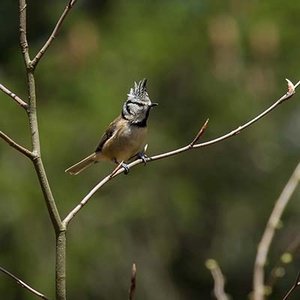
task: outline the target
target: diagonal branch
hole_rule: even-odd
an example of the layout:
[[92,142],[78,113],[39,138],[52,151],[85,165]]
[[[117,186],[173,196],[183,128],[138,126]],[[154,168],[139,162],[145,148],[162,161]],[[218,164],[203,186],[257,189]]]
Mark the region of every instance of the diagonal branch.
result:
[[[88,202],[95,193],[105,184],[113,178],[117,176],[122,173],[123,173],[124,169],[122,166],[118,171],[113,170],[113,172],[107,176],[96,185],[80,202],[75,208],[71,210],[69,214],[66,216],[62,222],[66,228],[69,223],[74,217]],[[135,162],[139,161],[140,160],[136,160]]]
[[[193,149],[210,146],[217,143],[234,136],[240,133],[240,132],[259,120],[269,113],[282,103],[293,96],[295,93],[295,89],[300,85],[300,81],[294,86],[288,79],[288,92],[278,100],[272,105],[260,114],[248,122],[243,125],[238,127],[234,130],[218,138],[203,143],[195,144],[200,137],[203,133],[207,125],[208,119],[204,124],[191,143],[188,144],[188,145],[178,149],[143,159],[138,159],[127,165],[130,168],[145,162],[149,162],[165,158]],[[91,198],[102,186],[115,177],[119,175],[126,170],[122,167],[115,170],[110,174],[103,179],[85,196],[75,208],[70,211],[63,221],[64,226],[67,226],[73,218],[87,203]]]
[[[193,145],[193,147],[190,147],[190,145],[168,152],[148,158],[147,160],[151,161],[165,158],[166,157],[173,156],[191,149],[206,147],[220,142],[239,134],[239,133],[247,128],[259,120],[272,111],[278,106],[293,96],[295,93],[296,88],[300,85],[300,81],[295,85],[293,85],[293,89],[292,90],[289,84],[288,87],[288,92],[279,99],[272,105],[260,114],[243,125],[242,125],[238,127],[234,130],[230,132],[215,139],[206,142]],[[135,165],[142,162],[140,161],[136,161],[136,164],[134,161],[131,166]]]
[[0,133],[0,137],[5,141],[12,147],[26,156],[31,159],[35,158],[34,157],[33,153],[24,147],[15,142],[15,141],[8,136],[4,133],[1,130]]
[[14,275],[12,274],[8,271],[1,267],[0,266],[0,271],[7,275],[16,281],[22,287],[28,290],[34,294],[42,299],[49,300],[51,299],[47,297],[41,293],[37,291],[31,287]]
[[267,224],[261,240],[258,247],[255,263],[254,270],[253,284],[254,300],[260,300],[264,299],[264,268],[269,250],[271,243],[275,233],[276,227],[281,217],[284,210],[300,181],[300,163],[299,163],[293,173],[283,190],[280,196],[276,202]]
[[28,104],[19,97],[4,86],[1,83],[0,85],[0,90],[1,90],[9,96],[14,100],[23,108],[26,110],[28,110]]
[[297,276],[296,280],[294,284],[288,292],[283,299],[283,300],[287,300],[292,294],[296,289],[296,288],[300,286],[300,271]]
[[34,70],[35,69],[38,63],[45,53],[50,46],[51,44],[58,34],[61,27],[67,15],[73,7],[75,4],[77,0],[70,0],[66,7],[65,8],[54,29],[52,33],[44,45],[36,55],[32,61],[31,62],[31,66]]

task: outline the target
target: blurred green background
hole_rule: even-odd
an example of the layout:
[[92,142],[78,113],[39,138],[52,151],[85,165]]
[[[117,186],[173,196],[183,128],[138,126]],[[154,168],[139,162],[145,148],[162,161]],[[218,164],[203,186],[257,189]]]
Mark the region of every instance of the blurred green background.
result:
[[[240,1],[236,0],[214,1],[203,0],[125,1],[79,0],[66,20],[59,35],[39,64],[36,73],[39,120],[43,159],[62,218],[82,199],[95,184],[115,167],[108,163],[95,165],[76,177],[63,173],[66,168],[94,150],[100,136],[107,126],[119,113],[133,82],[147,77],[150,98],[160,105],[151,112],[147,141],[149,156],[184,146],[191,141],[205,120],[211,119],[202,141],[212,139],[230,131],[258,114],[286,92],[286,77],[295,82],[300,81],[299,38],[299,24],[300,2],[295,0]],[[204,263],[209,258],[217,259],[226,278],[226,291],[235,299],[247,299],[252,289],[253,267],[257,246],[275,201],[299,161],[300,95],[296,96],[240,135],[219,144],[134,168],[128,176],[120,176],[103,187],[70,224],[68,235],[67,285],[69,299],[126,299],[130,280],[132,262],[137,264],[137,284],[136,299],[212,299],[213,280]],[[32,163],[0,140],[0,265],[50,297],[54,297],[54,236]],[[0,82],[26,100],[25,72],[18,42],[18,1],[1,0],[0,8]],[[28,35],[32,57],[41,47],[51,32],[67,1],[33,1],[28,1]],[[266,268],[267,274],[280,263],[280,257],[299,235],[299,188],[284,213],[281,229],[276,232]],[[30,147],[28,124],[24,111],[4,93],[0,93],[0,129],[23,145]],[[285,265],[285,277],[277,279],[270,299],[281,299],[294,282],[300,263],[298,246],[291,264]],[[33,295],[20,287],[7,276],[0,274],[0,299],[34,299]]]

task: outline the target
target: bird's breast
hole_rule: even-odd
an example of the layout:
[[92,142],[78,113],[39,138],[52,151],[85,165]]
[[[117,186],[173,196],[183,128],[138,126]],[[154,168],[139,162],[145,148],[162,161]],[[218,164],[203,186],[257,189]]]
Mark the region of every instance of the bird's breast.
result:
[[112,161],[117,160],[118,162],[125,161],[137,154],[143,143],[144,142],[147,130],[147,127],[138,127],[127,122],[122,124],[117,128],[115,132],[109,140],[103,145],[102,151],[102,157]]

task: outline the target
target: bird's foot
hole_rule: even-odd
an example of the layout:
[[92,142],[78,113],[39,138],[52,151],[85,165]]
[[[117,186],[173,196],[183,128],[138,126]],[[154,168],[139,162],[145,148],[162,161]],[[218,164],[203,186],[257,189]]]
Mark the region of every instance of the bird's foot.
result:
[[123,162],[122,161],[121,165],[124,169],[124,174],[127,175],[129,173],[130,169],[128,165]]
[[143,152],[141,152],[137,154],[137,158],[142,160],[144,164],[145,167],[147,161],[147,157],[149,157]]

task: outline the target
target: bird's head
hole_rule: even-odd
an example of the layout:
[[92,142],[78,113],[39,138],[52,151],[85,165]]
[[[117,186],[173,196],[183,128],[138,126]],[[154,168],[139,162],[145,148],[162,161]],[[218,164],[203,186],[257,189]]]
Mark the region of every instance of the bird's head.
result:
[[127,120],[134,124],[142,126],[146,126],[146,124],[151,108],[158,105],[157,103],[152,103],[147,92],[146,87],[147,79],[143,79],[137,83],[135,81],[133,89],[131,88],[126,102],[124,103],[122,111],[122,117]]

